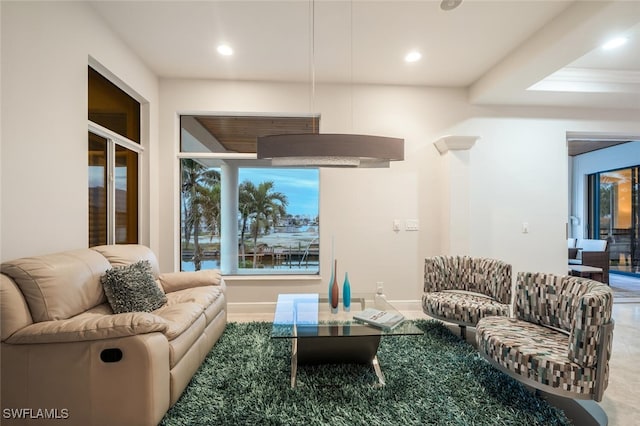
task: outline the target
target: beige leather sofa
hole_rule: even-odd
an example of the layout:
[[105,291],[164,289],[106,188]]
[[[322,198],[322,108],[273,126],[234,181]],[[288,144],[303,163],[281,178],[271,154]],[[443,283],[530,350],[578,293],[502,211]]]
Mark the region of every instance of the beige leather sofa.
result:
[[[9,261],[2,264],[0,280],[1,348],[1,424],[128,425],[153,425],[158,423],[170,407],[176,402],[207,354],[224,331],[227,320],[225,285],[218,271],[177,272],[160,274],[156,257],[149,248],[139,245],[116,245],[97,247]],[[135,312],[114,314],[105,296],[100,278],[110,268],[147,259],[157,283],[166,294],[167,304],[152,312]]]

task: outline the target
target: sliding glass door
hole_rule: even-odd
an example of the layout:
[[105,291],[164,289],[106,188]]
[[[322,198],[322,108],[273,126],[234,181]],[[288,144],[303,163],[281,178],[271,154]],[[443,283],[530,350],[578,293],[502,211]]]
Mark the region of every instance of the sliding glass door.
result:
[[640,249],[639,198],[640,166],[597,173],[589,176],[589,233],[591,238],[606,239],[609,247],[611,272],[640,274]]

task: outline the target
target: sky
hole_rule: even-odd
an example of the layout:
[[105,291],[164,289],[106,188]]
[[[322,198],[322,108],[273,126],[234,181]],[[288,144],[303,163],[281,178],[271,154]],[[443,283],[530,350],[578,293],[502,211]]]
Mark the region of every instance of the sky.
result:
[[256,186],[260,183],[266,181],[274,181],[274,191],[283,193],[288,197],[289,203],[287,207],[287,213],[294,215],[303,215],[312,217],[316,217],[319,212],[319,169],[294,169],[284,168],[280,169],[268,168],[240,168],[239,173],[239,182],[241,183],[246,180],[252,181]]
[[[274,191],[284,193],[288,199],[287,213],[293,215],[301,215],[315,218],[319,212],[319,169],[263,168],[239,168],[239,183],[249,180],[257,185],[265,181],[274,181]],[[89,187],[104,186],[104,168],[89,166]],[[125,168],[116,168],[116,189],[126,189],[126,174],[122,177],[122,172],[127,173]]]

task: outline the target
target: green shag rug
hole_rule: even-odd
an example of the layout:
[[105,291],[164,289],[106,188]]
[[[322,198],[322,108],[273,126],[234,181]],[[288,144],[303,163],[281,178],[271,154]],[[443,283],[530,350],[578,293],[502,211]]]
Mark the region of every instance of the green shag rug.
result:
[[271,323],[229,323],[224,333],[195,375],[180,399],[169,411],[162,421],[162,425],[400,425],[567,425],[571,424],[561,411],[534,395],[518,382],[490,366],[471,345],[461,340],[439,322],[419,320],[414,323],[425,332],[424,336],[383,337],[378,352],[378,358],[386,379],[386,387],[380,388],[372,387],[377,380],[372,367],[355,365],[298,366],[297,387],[290,389],[290,365],[291,343],[285,339],[271,339]]

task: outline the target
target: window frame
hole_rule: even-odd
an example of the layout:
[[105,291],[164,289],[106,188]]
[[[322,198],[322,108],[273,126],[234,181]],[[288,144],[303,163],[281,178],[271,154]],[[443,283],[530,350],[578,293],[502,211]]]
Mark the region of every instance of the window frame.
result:
[[140,144],[98,124],[88,119],[88,132],[92,133],[106,140],[107,142],[106,150],[107,154],[106,159],[107,178],[106,182],[107,206],[107,244],[115,244],[116,238],[116,228],[115,224],[116,216],[116,204],[115,200],[116,196],[115,180],[116,156],[116,145],[137,153],[137,180],[138,184],[137,193],[138,212],[137,216],[138,236],[138,243],[140,239],[140,230],[142,226],[140,211],[142,200],[140,188],[140,184],[142,177],[142,155],[144,152],[144,147]]
[[[268,115],[276,118],[280,116],[291,116],[291,114],[261,114],[248,112],[244,113],[219,113],[211,112],[207,113],[190,111],[177,113],[177,134],[175,164],[175,168],[178,185],[175,190],[176,197],[177,215],[175,222],[176,235],[175,254],[175,262],[177,270],[181,270],[182,260],[182,214],[180,208],[182,195],[180,189],[182,183],[181,170],[181,160],[186,159],[196,160],[200,159],[229,160],[258,160],[257,153],[215,152],[181,152],[181,127],[180,120],[182,116],[197,115],[209,115],[262,116]],[[226,279],[246,281],[279,281],[284,280],[309,281],[321,279],[321,261],[319,252],[318,268],[315,272],[307,273],[296,272],[288,273],[284,272],[262,273],[253,272],[239,273],[237,265],[227,271],[228,265],[223,265],[223,254],[220,259],[220,268]],[[320,217],[320,191],[321,169],[315,166],[318,170],[318,217]],[[278,169],[287,167],[276,167],[256,163],[255,168],[271,168]],[[240,168],[251,167],[246,165],[240,166],[233,166],[236,180]],[[225,175],[221,169],[221,178],[224,179]],[[304,114],[295,114],[297,116],[308,117]],[[237,246],[238,237],[236,235],[235,240]],[[318,238],[320,235],[320,229],[318,229]],[[317,115],[308,115],[312,118]],[[233,256],[237,257],[234,252]]]

